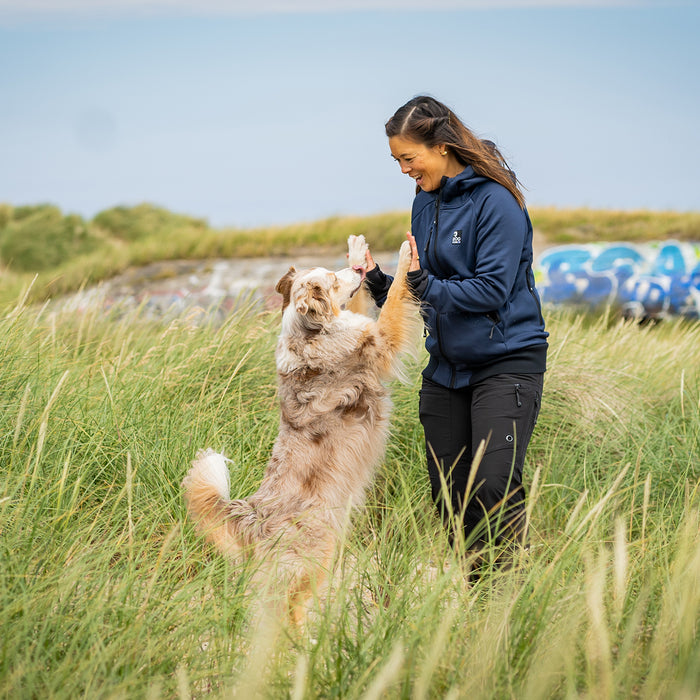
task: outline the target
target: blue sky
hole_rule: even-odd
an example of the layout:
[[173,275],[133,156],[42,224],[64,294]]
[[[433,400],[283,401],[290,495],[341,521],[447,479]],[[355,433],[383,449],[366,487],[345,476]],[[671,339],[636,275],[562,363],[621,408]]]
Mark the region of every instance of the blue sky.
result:
[[449,104],[475,132],[497,142],[524,184],[530,206],[700,210],[700,2],[472,0],[304,0],[230,0],[0,0],[0,201],[18,204],[49,202],[87,217],[111,206],[149,201],[175,211],[207,218],[213,226],[258,226],[409,209],[414,185],[391,159],[382,126],[396,108],[415,95],[426,92]]

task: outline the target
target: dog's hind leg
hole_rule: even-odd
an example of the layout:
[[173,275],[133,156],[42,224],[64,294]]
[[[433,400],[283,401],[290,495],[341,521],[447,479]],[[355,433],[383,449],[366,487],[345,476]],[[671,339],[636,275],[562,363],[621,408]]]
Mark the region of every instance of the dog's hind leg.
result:
[[289,590],[287,596],[287,603],[290,623],[295,627],[301,627],[306,618],[308,605],[313,592],[311,578],[306,571],[304,574],[297,579]]
[[301,559],[296,560],[297,566],[293,575],[288,579],[287,590],[287,609],[290,623],[295,627],[300,628],[305,621],[312,598],[319,595],[325,588],[334,563],[334,556],[337,543],[335,537],[330,533],[312,548],[313,552],[309,553]]

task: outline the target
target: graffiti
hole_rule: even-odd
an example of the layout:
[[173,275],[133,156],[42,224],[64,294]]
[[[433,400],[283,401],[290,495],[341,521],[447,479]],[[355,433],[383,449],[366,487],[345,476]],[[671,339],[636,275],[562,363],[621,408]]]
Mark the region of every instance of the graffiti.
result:
[[667,241],[645,244],[609,243],[559,246],[545,250],[538,260],[535,272],[538,291],[544,303],[559,304],[575,304],[590,308],[609,306],[617,308],[626,316],[643,319],[657,319],[679,315],[695,319],[700,318],[700,243]]

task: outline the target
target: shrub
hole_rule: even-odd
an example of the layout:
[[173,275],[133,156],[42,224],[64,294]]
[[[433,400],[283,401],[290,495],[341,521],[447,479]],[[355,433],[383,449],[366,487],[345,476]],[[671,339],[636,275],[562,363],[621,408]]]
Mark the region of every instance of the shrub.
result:
[[2,237],[2,229],[12,220],[13,216],[13,209],[12,205],[4,203],[0,203],[0,237]]
[[14,208],[11,218],[1,231],[0,240],[0,259],[13,270],[21,272],[41,271],[53,268],[78,255],[92,252],[100,246],[101,240],[89,227],[80,216],[73,214],[64,216],[57,207],[50,205]]
[[118,206],[101,212],[94,217],[93,223],[111,235],[125,241],[136,241],[150,236],[169,232],[176,229],[191,228],[204,230],[208,228],[206,220],[173,213],[167,210],[148,203],[143,203],[132,207]]

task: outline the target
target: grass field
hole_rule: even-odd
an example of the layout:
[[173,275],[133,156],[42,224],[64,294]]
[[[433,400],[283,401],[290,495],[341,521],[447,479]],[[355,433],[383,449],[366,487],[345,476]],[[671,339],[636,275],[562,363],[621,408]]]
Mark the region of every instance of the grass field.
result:
[[[63,214],[55,205],[14,206],[0,203],[0,305],[12,302],[29,288],[28,301],[40,302],[113,276],[131,267],[163,260],[295,256],[312,251],[318,253],[343,250],[349,234],[364,234],[375,251],[394,251],[410,225],[410,212],[393,212],[363,217],[337,217],[292,225],[250,229],[213,229],[203,220],[171,212],[149,204],[108,209],[86,222],[75,214]],[[529,212],[540,244],[580,243],[619,240],[638,242],[673,239],[700,242],[700,212],[617,211],[578,209],[535,208]]]
[[257,602],[245,593],[252,567],[230,565],[198,538],[185,516],[179,484],[197,448],[212,446],[232,457],[232,494],[242,497],[257,489],[278,425],[273,354],[280,316],[241,309],[220,325],[195,323],[201,315],[163,325],[138,315],[62,314],[22,304],[1,309],[0,329],[0,698],[183,698],[207,696],[253,698],[696,698],[700,691],[700,323],[667,322],[647,326],[550,310],[547,315],[551,344],[543,407],[525,466],[532,550],[518,571],[493,570],[471,586],[449,549],[431,508],[417,405],[420,363],[411,366],[410,384],[394,386],[393,436],[365,510],[356,513],[328,594],[314,601],[306,628],[299,632],[258,623]]

